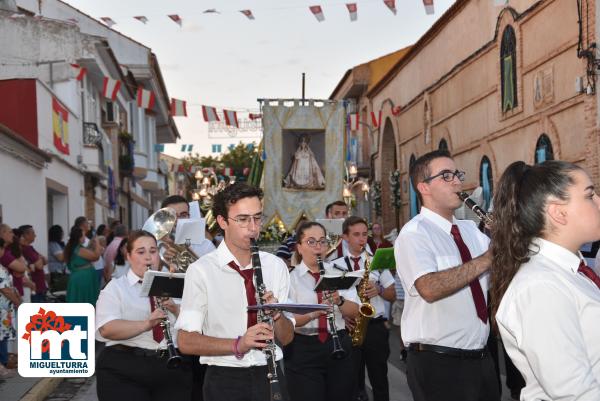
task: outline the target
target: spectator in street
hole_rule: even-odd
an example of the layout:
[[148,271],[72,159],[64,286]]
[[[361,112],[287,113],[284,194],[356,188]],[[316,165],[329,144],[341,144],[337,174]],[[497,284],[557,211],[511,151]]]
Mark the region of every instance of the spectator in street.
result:
[[[97,275],[99,286],[102,287],[103,285],[103,274],[105,267],[105,263],[103,253],[94,263],[95,271]],[[106,248],[107,245],[105,233],[108,231],[105,224],[100,224],[96,230],[96,238],[98,245],[102,248]]]
[[65,245],[63,240],[64,236],[64,231],[60,225],[52,225],[48,232],[48,267],[50,274],[50,291],[66,290],[66,266],[64,262],[64,257],[63,250]]
[[84,248],[87,248],[90,244],[90,239],[88,235],[89,234],[91,233],[92,227],[89,220],[84,216],[80,216],[75,219],[73,227],[77,227],[81,229],[85,237],[85,241],[82,244]]
[[105,233],[106,239],[106,244],[110,244],[114,238],[115,234],[115,230],[117,226],[121,224],[121,221],[117,220],[113,220],[109,225],[107,231],[107,233]]
[[104,253],[104,276],[105,282],[109,282],[115,268],[114,264],[114,260],[119,251],[120,245],[123,240],[127,235],[127,229],[125,225],[120,224],[115,227],[113,231],[114,235],[112,241],[108,245]]
[[127,248],[128,238],[124,238],[120,243],[119,250],[114,260],[114,269],[112,273],[112,279],[118,278],[127,274],[127,273],[130,268],[129,262],[126,257],[127,253]]
[[371,229],[372,235],[369,237],[367,242],[370,248],[373,253],[379,248],[386,248],[393,247],[393,244],[386,239],[383,235],[383,228],[381,224],[377,222],[374,222]]
[[[14,322],[16,318],[16,308],[21,304],[21,298],[16,290],[13,286],[12,280],[12,276],[9,271],[4,266],[0,265],[0,380],[15,376],[15,370],[6,368],[9,360],[8,347],[8,341],[16,339],[16,332]],[[5,241],[0,237],[0,258],[4,257],[5,247]]]
[[30,269],[31,279],[35,285],[35,294],[31,294],[31,302],[46,302],[46,294],[48,286],[46,281],[45,268],[47,264],[47,258],[40,254],[33,246],[36,236],[34,228],[30,225],[21,225],[18,230],[21,232],[21,245],[23,256],[26,260]]
[[92,262],[97,261],[102,252],[102,249],[95,240],[91,240],[89,248],[85,248],[83,244],[86,238],[81,228],[75,226],[71,230],[69,239],[65,247],[64,255],[67,266],[71,273],[68,281],[66,302],[79,302],[88,303],[95,305],[99,292],[99,285],[95,271]]

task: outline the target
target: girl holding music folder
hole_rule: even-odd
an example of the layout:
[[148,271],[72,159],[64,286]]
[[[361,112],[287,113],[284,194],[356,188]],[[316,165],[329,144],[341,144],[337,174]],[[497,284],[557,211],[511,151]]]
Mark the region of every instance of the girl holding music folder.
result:
[[[98,358],[96,367],[97,379],[97,393],[99,401],[120,399],[127,400],[191,400],[191,371],[185,365],[177,369],[167,369],[168,353],[159,351],[165,348],[165,339],[160,323],[167,315],[156,303],[156,299],[141,294],[142,282],[145,272],[148,268],[157,269],[159,265],[159,257],[157,243],[151,233],[140,230],[129,233],[126,256],[131,268],[126,274],[110,281],[100,294],[96,307],[97,340],[106,342],[106,346]],[[172,327],[180,308],[168,299],[161,302],[168,315]],[[176,333],[172,332],[172,337],[176,339]]]
[[[294,340],[286,348],[285,370],[291,399],[300,401],[350,400],[352,396],[352,388],[347,381],[352,376],[353,368],[350,356],[351,352],[351,340],[345,329],[344,317],[355,318],[358,314],[358,297],[355,287],[345,290],[335,291],[329,295],[313,290],[320,277],[320,268],[317,262],[317,255],[324,255],[328,247],[325,229],[321,224],[314,222],[305,222],[298,227],[296,235],[298,239],[295,258],[300,261],[290,273],[290,301],[294,303],[329,303],[334,305],[335,324],[340,342],[347,355],[341,359],[333,359],[334,340],[324,311],[317,311],[302,315],[295,315],[296,323]],[[325,263],[324,268],[327,275],[339,275],[343,272],[334,269],[329,263]]]

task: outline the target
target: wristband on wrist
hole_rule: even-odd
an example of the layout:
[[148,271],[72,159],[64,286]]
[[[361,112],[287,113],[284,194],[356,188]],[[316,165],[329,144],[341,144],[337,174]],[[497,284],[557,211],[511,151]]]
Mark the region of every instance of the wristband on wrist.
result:
[[384,291],[384,287],[380,285],[378,285],[378,295],[380,296],[382,295]]
[[339,307],[338,308],[342,306],[345,302],[345,298],[342,296],[340,296],[339,299],[340,299],[340,303],[336,305]]
[[238,347],[241,337],[242,336],[238,336],[236,340],[234,341],[233,346],[233,351],[236,358],[236,359],[240,360],[244,358],[245,354],[244,353],[240,353]]

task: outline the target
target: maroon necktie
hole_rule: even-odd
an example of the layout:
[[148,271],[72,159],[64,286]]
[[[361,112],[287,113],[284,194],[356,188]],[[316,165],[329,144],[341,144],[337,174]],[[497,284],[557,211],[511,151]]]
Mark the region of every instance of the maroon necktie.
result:
[[[153,339],[158,343],[160,343],[164,338],[164,334],[162,328],[159,323],[152,327]],[[155,300],[153,296],[148,296],[149,300],[151,309],[151,313],[156,309],[155,302]]]
[[583,274],[586,276],[595,283],[598,288],[600,288],[600,277],[589,267],[585,264],[583,260],[582,260],[579,265],[578,272]]
[[[327,319],[326,315],[320,315],[318,322],[318,337],[321,343],[325,343],[329,335],[327,327]],[[310,272],[309,272],[314,278],[317,283],[320,277],[320,273]],[[317,291],[317,298],[319,305],[322,301],[322,291]]]
[[360,270],[360,264],[359,264],[361,257],[351,257],[351,258],[353,261],[353,267],[354,271]]
[[[246,292],[247,302],[248,306],[256,305],[256,301],[255,288],[253,281],[253,269],[241,270],[239,266],[233,261],[231,261],[227,265],[236,271],[241,275],[244,280],[244,284]],[[247,328],[249,328],[257,324],[257,311],[248,311]]]
[[[478,278],[473,279],[469,284],[475,305],[478,317],[485,323],[487,323],[488,317],[487,308],[484,295]],[[462,262],[465,263],[472,259],[469,249],[462,239],[459,229],[457,225],[452,225],[451,233],[458,248],[461,256]]]

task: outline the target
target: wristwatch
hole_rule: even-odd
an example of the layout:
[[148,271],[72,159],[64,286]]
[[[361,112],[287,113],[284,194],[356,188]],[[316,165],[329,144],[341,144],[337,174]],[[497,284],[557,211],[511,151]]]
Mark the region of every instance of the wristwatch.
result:
[[338,307],[341,307],[344,303],[345,302],[345,298],[342,296],[340,296],[339,299],[340,299],[340,303],[337,304]]

